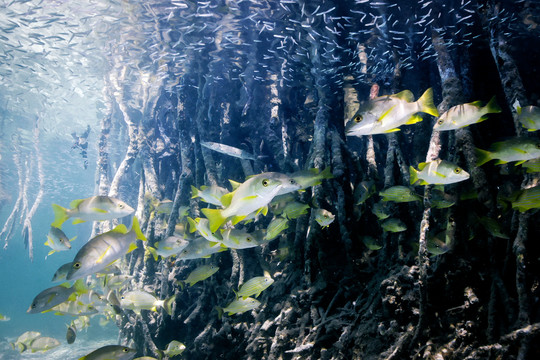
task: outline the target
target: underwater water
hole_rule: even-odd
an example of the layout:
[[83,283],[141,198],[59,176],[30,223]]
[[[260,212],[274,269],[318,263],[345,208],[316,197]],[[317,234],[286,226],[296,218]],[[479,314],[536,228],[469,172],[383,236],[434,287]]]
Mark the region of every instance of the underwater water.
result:
[[[539,224],[540,94],[538,64],[540,57],[540,2],[529,0],[392,0],[207,0],[117,0],[69,1],[57,0],[0,0],[0,245],[0,359],[77,359],[98,349],[117,360],[144,356],[195,359],[402,359],[415,358],[534,359],[540,356],[540,265]],[[70,248],[51,253],[46,241],[52,225],[72,240]],[[35,340],[16,340],[28,330],[59,340],[48,349]],[[91,315],[63,315],[50,304],[56,301]],[[61,265],[70,263],[62,281],[50,281]],[[40,292],[61,284],[66,286],[38,299]],[[126,345],[113,354],[105,345]],[[28,312],[36,300],[41,311]]]

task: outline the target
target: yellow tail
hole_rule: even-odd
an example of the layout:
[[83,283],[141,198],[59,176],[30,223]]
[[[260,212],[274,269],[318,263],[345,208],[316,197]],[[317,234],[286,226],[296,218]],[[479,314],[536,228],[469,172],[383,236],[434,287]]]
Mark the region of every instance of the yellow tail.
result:
[[221,225],[226,221],[226,218],[222,216],[222,211],[223,210],[206,208],[201,210],[206,217],[208,218],[209,222],[209,226],[212,233],[213,233],[218,230]]
[[61,228],[62,224],[70,217],[68,214],[68,209],[65,208],[56,204],[52,204],[55,219],[51,226],[59,228]]
[[433,116],[438,117],[439,113],[433,101],[433,92],[432,88],[430,88],[425,91],[425,93],[418,99],[417,103],[419,104],[419,111],[429,114]]

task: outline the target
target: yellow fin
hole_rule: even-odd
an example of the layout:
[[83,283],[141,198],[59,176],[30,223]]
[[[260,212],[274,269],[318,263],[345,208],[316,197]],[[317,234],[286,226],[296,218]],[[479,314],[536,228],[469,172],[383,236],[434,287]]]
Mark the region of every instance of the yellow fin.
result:
[[229,181],[231,185],[233,190],[236,190],[242,183],[234,181],[229,179]]
[[128,249],[127,253],[129,253],[136,249],[137,247],[138,246],[134,243],[131,243]]
[[392,97],[398,98],[404,100],[408,102],[412,102],[414,101],[414,97],[413,93],[409,90],[404,90],[396,94],[392,95]]
[[196,231],[197,224],[194,219],[190,218],[192,217],[187,217],[188,222],[190,226],[189,227],[189,232],[192,233]]
[[231,220],[232,221],[232,225],[235,225],[241,221],[245,218],[246,218],[246,215],[241,215],[243,216],[238,215],[237,216],[233,216]]
[[417,123],[423,121],[423,119],[420,115],[416,114],[412,116],[411,117],[405,124],[407,124],[409,125]]
[[75,199],[77,200],[73,200],[70,204],[70,207],[73,208],[78,208],[78,206],[85,200],[83,199]]
[[73,224],[78,224],[86,222],[86,221],[79,218],[77,220],[76,218],[73,222]]
[[221,202],[224,207],[228,207],[231,203],[233,195],[234,195],[234,191],[223,195],[220,200]]
[[112,230],[111,231],[111,232],[123,234],[127,234],[128,232],[127,227],[123,224],[119,224]]

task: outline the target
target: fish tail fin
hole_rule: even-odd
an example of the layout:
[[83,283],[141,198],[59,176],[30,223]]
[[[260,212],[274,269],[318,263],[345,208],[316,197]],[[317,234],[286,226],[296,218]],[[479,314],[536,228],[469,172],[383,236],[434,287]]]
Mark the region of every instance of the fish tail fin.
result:
[[439,113],[433,101],[433,89],[429,87],[424,93],[418,100],[417,102],[419,106],[419,111],[429,114],[433,116],[438,117]]
[[484,108],[486,113],[498,113],[502,112],[501,108],[500,107],[497,103],[496,98],[494,95],[490,100],[485,106]]
[[173,295],[168,298],[164,300],[163,304],[163,308],[167,313],[170,316],[172,316],[172,307],[176,299],[176,295]]
[[156,249],[150,246],[147,246],[145,250],[145,254],[151,254],[156,262],[157,262],[158,258],[158,255]]
[[76,280],[73,286],[74,289],[77,294],[84,294],[88,292],[88,289],[82,279],[77,279],[79,280]]
[[476,165],[479,166],[480,166],[486,163],[491,160],[492,160],[491,153],[488,151],[477,148],[475,148],[475,151],[477,159]]
[[195,220],[188,216],[187,218],[189,225],[189,231],[190,233],[194,233],[197,229],[197,224]]
[[69,218],[68,211],[68,209],[56,204],[52,204],[55,219],[51,226],[55,227],[60,228],[65,221]]
[[320,179],[330,179],[334,178],[334,175],[331,173],[330,168],[331,167],[327,167],[318,175],[322,178]]
[[414,167],[410,166],[409,168],[410,172],[410,184],[413,185],[419,180],[418,176],[418,172]]
[[199,191],[195,186],[191,185],[192,195],[191,199],[199,197]]
[[208,218],[209,222],[209,226],[212,233],[214,233],[226,220],[226,218],[222,216],[222,211],[223,210],[206,208],[201,210],[206,217]]
[[146,237],[145,236],[142,232],[140,228],[139,222],[136,216],[134,216],[132,221],[132,225],[131,230],[135,232],[136,236],[136,238],[143,241],[147,241]]
[[223,308],[222,308],[218,306],[216,306],[215,309],[217,310],[218,314],[218,319],[219,317],[220,321],[223,316],[223,312],[224,314]]

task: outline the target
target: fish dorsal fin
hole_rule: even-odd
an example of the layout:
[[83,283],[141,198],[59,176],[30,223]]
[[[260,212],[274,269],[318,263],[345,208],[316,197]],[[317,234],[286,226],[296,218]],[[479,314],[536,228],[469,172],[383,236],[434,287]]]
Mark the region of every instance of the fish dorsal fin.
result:
[[124,224],[119,224],[112,230],[110,231],[114,233],[127,234],[129,232],[127,228]]
[[75,199],[77,200],[73,200],[70,204],[70,207],[73,208],[78,208],[78,206],[85,200],[83,199]]
[[410,102],[414,102],[414,97],[413,93],[409,90],[404,90],[396,94],[392,95],[392,97],[398,98],[405,101]]
[[427,164],[426,162],[422,162],[418,164],[418,167],[419,171],[422,171],[425,167]]
[[395,107],[396,106],[393,106],[390,108],[381,115],[377,120],[378,122],[382,122],[385,117],[390,114]]
[[482,107],[482,102],[480,101],[475,101],[468,104],[474,106],[476,107],[480,107],[478,108]]
[[222,204],[224,207],[228,207],[231,203],[232,199],[234,195],[235,191],[228,193],[223,195],[220,200]]

